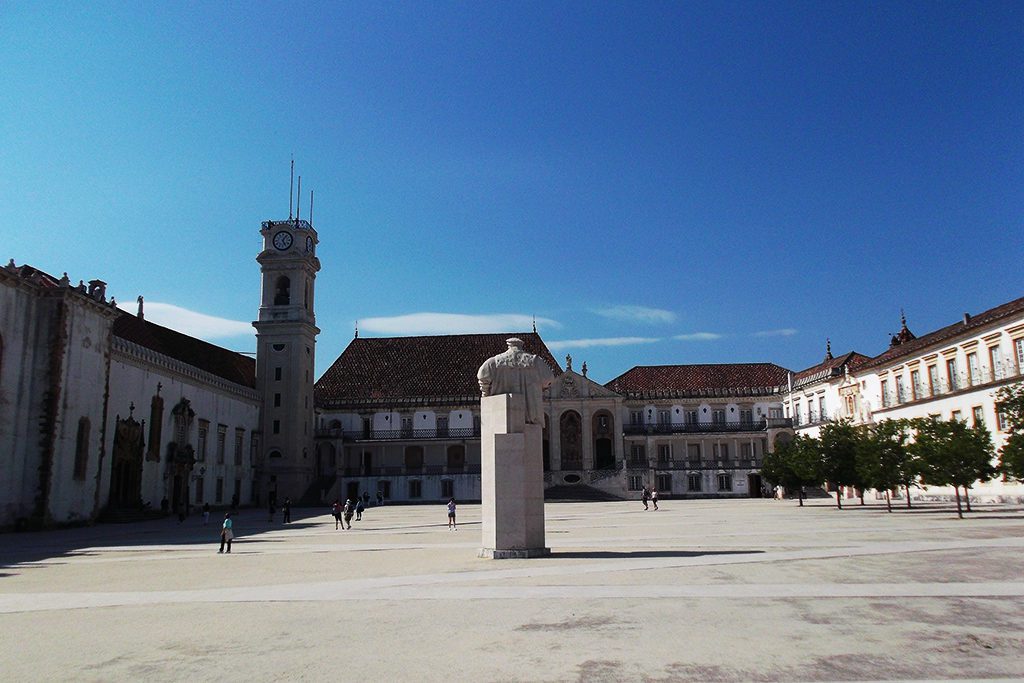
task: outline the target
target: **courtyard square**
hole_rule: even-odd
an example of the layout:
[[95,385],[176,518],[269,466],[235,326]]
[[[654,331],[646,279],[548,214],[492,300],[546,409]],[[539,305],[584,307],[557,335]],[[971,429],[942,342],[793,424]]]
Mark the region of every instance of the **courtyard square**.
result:
[[459,505],[457,531],[448,530],[444,505],[370,507],[351,530],[337,530],[328,510],[296,509],[291,524],[268,523],[266,512],[244,508],[235,518],[233,554],[217,554],[220,517],[175,519],[0,536],[0,621],[2,680],[583,681],[1017,679],[1024,677],[1024,510],[1014,506],[979,506],[961,521],[950,503],[885,512],[884,506],[814,500],[801,510],[793,501],[749,500],[662,500],[660,510],[644,511],[640,502],[546,503],[547,559],[480,560],[480,506]]

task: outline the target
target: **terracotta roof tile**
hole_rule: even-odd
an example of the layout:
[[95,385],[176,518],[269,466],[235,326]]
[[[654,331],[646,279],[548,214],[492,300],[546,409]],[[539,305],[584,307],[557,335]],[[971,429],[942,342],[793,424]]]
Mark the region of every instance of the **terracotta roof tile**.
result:
[[849,353],[828,359],[814,366],[795,373],[793,378],[794,386],[800,386],[832,376],[842,374],[844,366],[851,370],[855,370],[871,361],[870,357],[854,352]]
[[113,332],[116,336],[191,365],[234,383],[251,388],[255,386],[255,360],[251,358],[142,319],[129,313],[123,312],[114,322]]
[[718,393],[757,394],[773,393],[787,382],[787,369],[770,363],[741,363],[737,364],[706,364],[651,366],[637,366],[604,385],[617,393],[628,395],[647,394],[682,395],[705,395]]
[[516,336],[524,341],[524,351],[542,356],[556,375],[561,374],[561,369],[539,335],[535,333],[503,333],[499,334],[481,334],[353,339],[341,355],[316,383],[316,402],[324,408],[355,404],[385,404],[398,401],[457,401],[478,400],[479,390],[476,375],[478,369],[487,359],[507,349],[505,339]]
[[892,347],[864,364],[865,368],[881,366],[903,357],[912,355],[934,345],[938,345],[959,336],[1000,321],[1008,317],[1024,313],[1024,296],[969,317],[966,322],[962,320],[927,334],[911,339]]

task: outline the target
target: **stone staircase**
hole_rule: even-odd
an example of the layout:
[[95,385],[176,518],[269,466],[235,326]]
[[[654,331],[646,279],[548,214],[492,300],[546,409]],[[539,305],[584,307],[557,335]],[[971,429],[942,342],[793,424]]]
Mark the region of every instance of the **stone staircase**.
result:
[[546,488],[544,493],[546,501],[598,502],[619,501],[621,498],[584,484],[573,484],[571,485],[558,485]]

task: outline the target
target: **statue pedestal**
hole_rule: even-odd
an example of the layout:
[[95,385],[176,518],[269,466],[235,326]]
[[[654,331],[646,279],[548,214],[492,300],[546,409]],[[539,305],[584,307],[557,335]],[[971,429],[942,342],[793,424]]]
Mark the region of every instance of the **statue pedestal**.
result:
[[482,547],[478,556],[493,559],[528,558],[550,555],[550,549],[545,546],[542,426],[525,423],[525,396],[513,394],[500,394],[481,398],[481,453]]

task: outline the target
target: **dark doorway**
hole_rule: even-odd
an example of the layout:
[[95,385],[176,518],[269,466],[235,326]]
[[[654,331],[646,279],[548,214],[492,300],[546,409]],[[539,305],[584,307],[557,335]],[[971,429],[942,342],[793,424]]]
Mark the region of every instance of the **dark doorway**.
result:
[[615,469],[615,461],[613,452],[611,439],[605,438],[599,438],[595,440],[595,469]]
[[116,422],[113,450],[109,503],[110,507],[132,507],[141,506],[141,484],[143,460],[143,448],[142,425],[130,417]]
[[346,496],[348,500],[356,501],[360,494],[360,486],[359,482],[349,481],[346,486]]
[[761,475],[754,473],[748,475],[749,498],[759,498],[763,497],[762,480]]

